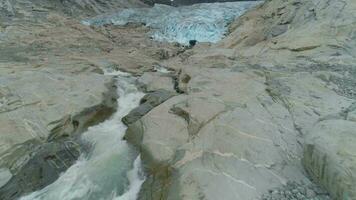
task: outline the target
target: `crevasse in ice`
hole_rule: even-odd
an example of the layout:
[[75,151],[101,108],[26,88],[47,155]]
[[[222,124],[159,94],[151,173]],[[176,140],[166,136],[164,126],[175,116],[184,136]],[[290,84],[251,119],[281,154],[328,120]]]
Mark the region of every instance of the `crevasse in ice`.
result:
[[123,9],[114,14],[101,16],[86,20],[83,21],[84,24],[98,26],[107,24],[122,25],[129,23],[143,23],[152,28],[154,30],[150,33],[153,39],[161,41],[176,42],[184,44],[188,44],[190,40],[196,40],[200,42],[218,42],[226,33],[228,24],[241,15],[248,9],[256,5],[261,2],[255,1],[251,1],[247,2],[208,3],[198,4],[190,6],[174,7],[158,4],[151,8],[145,8]]

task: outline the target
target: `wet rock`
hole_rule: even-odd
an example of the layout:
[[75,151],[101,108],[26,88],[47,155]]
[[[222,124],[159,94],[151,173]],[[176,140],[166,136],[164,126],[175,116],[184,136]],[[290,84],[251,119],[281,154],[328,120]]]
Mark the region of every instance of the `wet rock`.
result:
[[10,169],[5,168],[1,168],[0,171],[0,188],[4,186],[12,177],[12,175],[10,171],[8,170]]
[[[52,182],[78,158],[81,147],[74,143],[79,134],[85,131],[87,127],[101,122],[113,113],[116,108],[116,89],[113,84],[113,79],[96,73],[82,74],[73,76],[53,70],[39,71],[20,71],[0,77],[0,133],[0,168],[8,168],[12,175],[11,180],[0,188],[0,199],[13,199],[25,193],[40,189]],[[90,84],[94,86],[88,88]]]
[[76,142],[72,140],[64,140],[66,141],[50,142],[40,146],[34,151],[29,155],[27,163],[19,169],[15,175],[11,178],[7,184],[0,188],[0,199],[6,199],[8,200],[15,199],[27,193],[38,190],[43,188],[50,183],[54,182],[59,176],[63,172],[73,164],[77,160],[80,155],[82,151],[82,147]]
[[175,89],[177,92],[178,93],[187,93],[188,91],[188,90],[187,86],[190,80],[191,80],[191,76],[185,72],[181,70],[179,72],[178,70],[177,76],[175,82]]
[[[81,24],[80,19],[122,7],[146,7],[141,1],[84,1],[80,0],[68,1],[56,1],[28,0],[10,1],[0,1],[0,157],[0,199],[7,199],[15,193],[14,197],[43,187],[54,181],[60,173],[67,169],[77,158],[77,148],[63,149],[63,141],[74,141],[80,144],[80,149],[84,148],[76,139],[90,126],[97,124],[108,118],[116,109],[116,82],[112,76],[103,75],[104,69],[111,68],[114,73],[118,70],[122,70],[139,74],[152,69],[153,63],[157,63],[158,59],[150,54],[158,49],[163,49],[173,55],[177,48],[170,45],[153,43],[145,36],[148,30],[140,25],[123,27],[119,28],[108,26],[101,29],[95,29]],[[58,168],[51,164],[52,160],[58,164]],[[59,156],[60,160],[52,158],[54,154]],[[61,160],[65,162],[66,167],[61,166]]]
[[162,89],[155,91],[148,94],[143,97],[140,102],[141,105],[133,110],[126,116],[121,120],[127,125],[131,124],[135,122],[150,111],[155,107],[166,101],[175,95],[173,92]]

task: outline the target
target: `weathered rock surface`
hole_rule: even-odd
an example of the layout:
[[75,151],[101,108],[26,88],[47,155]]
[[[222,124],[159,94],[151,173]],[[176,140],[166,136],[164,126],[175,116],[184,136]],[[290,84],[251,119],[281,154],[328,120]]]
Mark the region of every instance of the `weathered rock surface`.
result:
[[138,80],[138,85],[146,92],[152,92],[163,89],[168,91],[175,92],[174,87],[174,76],[171,74],[165,74],[154,72],[145,72]]
[[355,188],[356,180],[355,176],[356,160],[355,156],[356,148],[355,150],[356,132],[356,123],[340,119],[327,120],[317,123],[310,132],[306,140],[306,145],[304,149],[304,155],[303,162],[308,172],[318,181],[324,186],[329,189],[330,193],[337,199],[356,199],[356,192]]
[[[28,159],[18,171],[0,190],[0,195],[1,199],[12,199],[20,197],[20,195],[28,193],[39,189],[44,187],[50,183],[54,182],[59,176],[63,172],[75,162],[83,151],[81,146],[72,139],[65,139],[65,140],[53,142],[47,142],[37,147],[34,145],[31,146],[36,149],[34,150],[28,149],[28,151],[32,151],[30,155],[28,155]],[[12,155],[15,157],[18,155]]]
[[175,93],[161,89],[156,91],[149,93],[142,98],[140,102],[140,106],[132,110],[128,115],[123,118],[122,119],[123,123],[127,125],[131,124],[135,122],[150,111],[155,107],[164,102],[175,95]]
[[[0,166],[10,171],[13,176],[6,185],[0,189],[0,199],[12,199],[20,195],[43,187],[58,178],[59,174],[73,164],[80,154],[81,148],[75,138],[89,126],[104,120],[116,109],[114,81],[100,74],[92,74],[71,76],[52,71],[18,71],[0,78],[0,95],[1,99],[0,110]],[[89,89],[87,85],[93,85]]]
[[[141,150],[147,177],[140,193],[139,200],[162,199],[175,200],[210,199],[239,200],[301,198],[328,198],[325,191],[316,194],[316,189],[309,190],[298,196],[301,183],[316,188],[310,180],[321,185],[335,199],[355,199],[355,125],[356,47],[355,24],[356,2],[352,0],[337,0],[331,1],[269,0],[245,14],[230,25],[230,34],[218,44],[197,44],[191,49],[183,49],[173,44],[158,43],[147,38],[148,28],[135,24],[125,26],[85,27],[69,15],[80,18],[110,10],[108,6],[120,7],[123,1],[38,1],[34,2],[33,7],[22,1],[5,1],[0,4],[0,149],[0,198],[10,199],[27,192],[43,187],[52,181],[76,159],[83,146],[77,147],[76,136],[89,125],[98,122],[108,116],[114,110],[112,78],[102,75],[102,69],[127,71],[137,75],[142,75],[138,82],[149,93],[140,107],[131,112],[125,120],[129,127],[125,138]],[[159,72],[153,72],[158,64],[175,70],[177,76],[172,78]],[[142,6],[130,0],[129,6]],[[76,4],[68,10],[67,2]]]
[[122,0],[118,1],[114,0],[101,1],[97,0],[55,0],[51,1],[41,0],[33,0],[29,1],[23,0],[4,0],[0,2],[0,9],[1,13],[0,15],[8,17],[9,19],[18,16],[30,16],[35,15],[39,16],[54,11],[62,13],[66,15],[77,17],[80,16],[87,16],[96,14],[100,14],[104,12],[109,12],[116,9],[120,8],[133,7],[138,7],[147,6],[139,0]]
[[103,75],[103,69],[128,71],[137,74],[141,74],[145,71],[153,71],[156,63],[162,59],[162,52],[169,56],[175,55],[182,50],[172,44],[158,44],[150,40],[146,36],[148,29],[142,26],[134,25],[128,25],[124,27],[115,27],[109,26],[100,28],[88,27],[80,23],[80,19],[123,7],[145,6],[141,1],[44,1],[40,0],[26,1],[0,1],[0,182],[0,199],[15,199],[24,194],[44,187],[58,178],[59,174],[72,165],[79,156],[79,152],[88,151],[85,145],[78,139],[80,134],[89,126],[99,123],[109,117],[116,107],[116,86],[113,77]]
[[12,175],[10,171],[8,170],[10,169],[3,168],[1,169],[0,170],[0,178],[1,182],[0,183],[0,187],[3,187],[12,177]]
[[[270,94],[264,77],[257,74],[253,71],[241,73],[228,69],[211,69],[198,68],[186,72],[190,74],[197,73],[193,75],[187,90],[188,94],[175,97],[154,109],[140,120],[130,127],[127,138],[140,146],[144,160],[151,167],[147,170],[153,173],[151,179],[159,181],[156,176],[162,176],[157,172],[169,165],[172,174],[170,184],[167,191],[158,192],[154,191],[150,194],[151,189],[147,186],[148,194],[144,193],[141,199],[158,198],[163,195],[168,199],[194,199],[201,196],[207,199],[214,199],[223,196],[227,199],[256,199],[271,188],[285,184],[288,180],[299,181],[307,181],[299,162],[301,158],[302,146],[299,142],[303,138],[295,127],[294,116],[290,114],[290,107],[285,106],[282,99]],[[341,97],[338,101],[339,105],[348,104],[348,100]],[[303,93],[304,89],[297,88],[296,92]],[[318,91],[311,86],[308,90]],[[322,88],[324,83],[318,82]],[[331,94],[337,95],[330,90]],[[332,108],[338,110],[336,106]],[[153,185],[157,183],[149,183]]]
[[[174,1],[168,0],[141,0],[144,2],[149,5],[157,4],[163,4],[175,6],[180,6],[196,4],[201,3],[209,3],[222,2],[226,2],[243,1],[247,1],[245,0],[172,0]],[[251,0],[249,1],[253,1],[255,0]]]
[[[316,189],[310,179],[324,187],[334,199],[354,199],[355,184],[353,155],[356,151],[351,145],[353,140],[354,107],[355,97],[354,92],[356,61],[355,36],[356,4],[353,0],[319,1],[293,1],[270,0],[247,13],[231,25],[229,37],[215,45],[197,44],[192,50],[188,50],[177,57],[164,61],[163,65],[176,69],[178,73],[176,90],[184,94],[174,97],[150,111],[139,120],[129,126],[126,138],[140,148],[148,176],[140,195],[140,199],[227,199],[236,200],[259,199],[265,197],[273,199],[283,199],[287,196],[269,197],[269,191],[279,188],[290,188],[287,183],[304,184]],[[318,199],[327,198],[325,191],[310,198]],[[277,191],[290,191],[286,189],[277,189]],[[348,140],[347,144],[343,145],[343,140]]]

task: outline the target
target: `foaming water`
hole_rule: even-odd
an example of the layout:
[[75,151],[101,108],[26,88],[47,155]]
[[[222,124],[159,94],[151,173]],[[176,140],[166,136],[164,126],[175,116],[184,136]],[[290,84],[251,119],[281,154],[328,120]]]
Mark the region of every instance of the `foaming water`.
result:
[[141,163],[140,158],[135,150],[128,145],[126,141],[122,140],[127,128],[120,120],[139,104],[139,100],[143,97],[143,93],[138,91],[128,74],[121,72],[107,72],[107,74],[118,76],[118,111],[108,120],[95,126],[89,128],[87,132],[83,133],[82,139],[92,144],[92,150],[89,155],[82,155],[76,163],[60,176],[58,180],[41,190],[32,193],[19,199],[22,200],[136,200],[137,195],[144,180],[143,174],[141,170]]
[[124,9],[114,14],[95,17],[95,18],[83,21],[83,24],[99,26],[107,24],[122,25],[129,23],[143,23],[154,29],[151,33],[152,38],[161,41],[176,42],[188,45],[190,40],[195,40],[199,42],[216,42],[223,38],[227,31],[227,26],[237,17],[241,15],[250,8],[262,2],[263,1],[245,1],[243,2],[209,3],[195,4],[190,6],[174,7],[157,4],[151,8],[136,8]]

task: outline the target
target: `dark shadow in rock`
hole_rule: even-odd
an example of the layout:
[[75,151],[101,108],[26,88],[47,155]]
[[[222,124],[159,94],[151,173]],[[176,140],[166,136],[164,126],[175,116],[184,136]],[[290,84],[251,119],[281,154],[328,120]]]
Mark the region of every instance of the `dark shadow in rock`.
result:
[[142,98],[140,102],[141,105],[131,111],[129,114],[122,118],[122,122],[126,125],[132,124],[138,120],[150,111],[155,107],[166,101],[172,97],[176,95],[176,94],[170,91],[164,90],[162,89],[149,93]]
[[23,195],[43,188],[49,184],[54,182],[58,178],[60,174],[66,170],[72,165],[76,162],[84,148],[74,140],[68,139],[66,140],[46,143],[39,147],[34,152],[30,157],[28,162],[11,178],[7,184],[0,188],[0,199],[12,200],[18,198]]

